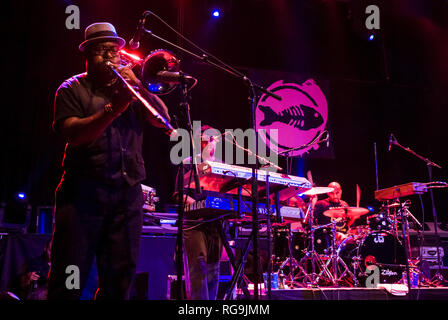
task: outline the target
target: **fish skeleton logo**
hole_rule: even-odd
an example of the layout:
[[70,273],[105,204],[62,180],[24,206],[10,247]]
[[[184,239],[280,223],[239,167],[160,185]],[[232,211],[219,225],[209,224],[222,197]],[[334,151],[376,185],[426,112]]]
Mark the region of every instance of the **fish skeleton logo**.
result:
[[[290,156],[299,156],[308,152],[311,148],[318,149],[319,145],[305,146],[315,139],[325,129],[328,115],[328,106],[325,96],[320,88],[311,78],[300,85],[292,82],[277,81],[266,88],[282,98],[280,101],[266,94],[261,95],[257,105],[256,114],[257,131],[259,130],[261,138],[271,150],[278,153],[286,150],[298,148],[297,150],[291,151]],[[268,134],[271,129],[278,129],[278,141],[276,141]]]

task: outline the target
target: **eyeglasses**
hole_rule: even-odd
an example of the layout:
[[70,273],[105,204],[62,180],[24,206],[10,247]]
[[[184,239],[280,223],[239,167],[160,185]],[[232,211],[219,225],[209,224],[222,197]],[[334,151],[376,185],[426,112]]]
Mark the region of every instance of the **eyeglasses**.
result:
[[111,47],[99,45],[92,48],[91,52],[96,55],[100,55],[102,56],[107,52],[108,52],[112,55],[110,56],[118,56],[120,50],[118,46],[111,46]]

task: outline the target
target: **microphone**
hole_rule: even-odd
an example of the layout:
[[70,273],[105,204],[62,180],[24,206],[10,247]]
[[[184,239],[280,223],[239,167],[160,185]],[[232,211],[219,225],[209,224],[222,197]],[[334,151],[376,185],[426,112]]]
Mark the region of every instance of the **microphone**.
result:
[[159,71],[156,75],[155,78],[159,81],[163,82],[176,83],[178,84],[182,82],[182,79],[192,79],[192,77],[185,74],[181,72],[160,71]]
[[391,149],[391,146],[394,140],[393,138],[394,138],[393,134],[391,133],[389,140],[388,151],[392,150]]
[[133,37],[129,42],[129,47],[131,50],[135,50],[139,48],[140,44],[140,40],[141,36],[144,31],[144,27],[146,19],[146,18],[150,13],[149,11],[145,11],[139,21],[138,24],[136,32],[135,32]]

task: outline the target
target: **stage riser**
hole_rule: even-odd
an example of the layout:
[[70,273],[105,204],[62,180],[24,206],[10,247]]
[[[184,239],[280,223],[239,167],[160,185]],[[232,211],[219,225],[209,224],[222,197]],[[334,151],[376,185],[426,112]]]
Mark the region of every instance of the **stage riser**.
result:
[[424,288],[411,290],[411,296],[399,296],[393,295],[382,289],[361,289],[357,288],[347,289],[302,289],[280,290],[272,290],[272,300],[411,300],[448,300],[448,288]]

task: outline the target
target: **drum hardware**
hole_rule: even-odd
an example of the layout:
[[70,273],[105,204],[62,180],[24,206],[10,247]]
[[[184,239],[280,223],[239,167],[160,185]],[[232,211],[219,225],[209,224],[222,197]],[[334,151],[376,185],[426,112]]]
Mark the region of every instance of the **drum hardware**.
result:
[[[310,233],[311,237],[310,239],[311,249],[309,250],[307,249],[304,256],[298,263],[298,267],[303,275],[304,277],[304,282],[306,281],[307,286],[312,286],[317,287],[319,281],[324,274],[327,276],[327,280],[334,284],[334,278],[327,266],[322,260],[320,255],[317,252],[315,246],[315,231],[320,230],[327,227],[332,224],[325,225],[314,227],[312,223],[313,219],[310,219]],[[311,263],[311,274],[306,271],[307,267],[306,265],[309,260]],[[318,267],[320,271],[318,275],[316,272],[316,267]]]
[[391,231],[394,227],[395,223],[395,219],[390,217],[388,213],[386,212],[379,212],[381,213],[370,215],[367,219],[367,225],[368,223],[370,229],[372,230],[381,231]]
[[[315,232],[318,230],[322,230],[329,227],[332,223],[315,227],[313,222],[314,218],[314,211],[312,208],[312,204],[311,202],[306,213],[305,221],[309,221],[310,231],[311,238],[310,236],[311,249],[307,248],[305,254],[302,259],[298,262],[298,267],[304,278],[304,282],[307,286],[311,286],[316,287],[324,274],[326,275],[328,281],[334,283],[333,276],[327,266],[322,260],[320,255],[316,250]],[[307,263],[309,260],[311,263],[311,273],[307,273]],[[320,272],[318,275],[316,272],[316,267],[319,268]],[[334,235],[332,241],[334,244]],[[324,254],[323,257],[327,257]],[[299,274],[296,278],[298,278]]]
[[291,284],[291,287],[293,287],[294,279],[294,275],[295,271],[299,266],[297,261],[293,255],[293,242],[292,240],[294,239],[290,224],[289,225],[288,229],[287,242],[288,254],[286,258],[281,264],[279,267],[279,273],[280,273],[284,274],[284,270],[287,265],[289,265],[289,280]]
[[[324,272],[329,281],[333,282],[331,273],[325,265],[315,247],[315,234],[316,230],[321,230],[332,224],[314,227],[313,224],[312,211],[312,202],[308,206],[304,221],[309,223],[309,240],[305,250],[303,250],[304,256],[300,258],[300,261],[296,261],[299,257],[293,255],[294,250],[292,245],[301,245],[294,242],[294,236],[289,223],[287,238],[288,243],[287,244],[288,251],[287,256],[279,267],[279,272],[285,273],[285,269],[289,264],[289,273],[288,277],[292,287],[294,286],[294,282],[299,278],[303,276],[305,282],[307,282],[307,285],[314,286],[318,286],[318,274],[315,272],[317,267],[321,272],[321,277]],[[311,273],[307,271],[307,264],[308,260],[311,264]],[[299,269],[299,274],[295,274],[297,269]],[[300,249],[299,247],[294,249]]]
[[347,238],[338,246],[338,255],[347,265],[351,266],[352,273],[355,274],[359,285],[363,283],[368,276],[366,272],[370,266],[376,266],[380,268],[380,283],[396,283],[402,279],[403,270],[406,265],[404,248],[395,236],[391,232],[381,231],[374,231],[366,235],[357,238],[353,236]]
[[405,245],[405,252],[406,264],[405,268],[406,272],[406,278],[408,286],[409,291],[410,293],[411,285],[411,281],[410,266],[409,264],[411,248],[410,241],[408,234],[409,229],[409,225],[407,217],[409,212],[408,207],[410,205],[410,201],[406,201],[402,204],[401,208],[398,208],[398,212],[401,219],[403,241]]
[[[409,227],[408,222],[411,220],[421,227],[421,223],[415,218],[409,210],[410,200],[403,203],[397,201],[384,205],[379,215],[375,215],[369,220],[378,219],[383,219],[387,221],[388,225],[378,228],[371,228],[372,224],[350,228],[349,235],[339,245],[336,241],[337,223],[341,220],[359,216],[368,213],[367,209],[355,207],[339,208],[327,210],[325,215],[335,219],[331,224],[317,226],[313,226],[312,211],[309,207],[305,216],[308,226],[309,242],[302,251],[304,255],[300,260],[297,254],[293,254],[296,243],[295,235],[289,227],[287,231],[287,253],[282,256],[286,258],[282,261],[278,269],[291,280],[292,287],[300,278],[308,286],[318,287],[323,282],[336,286],[346,279],[353,280],[353,286],[359,286],[368,278],[369,274],[366,270],[371,266],[379,267],[380,273],[380,283],[387,283],[410,283],[414,287],[423,283],[431,283],[412,261],[408,259],[410,250],[410,240],[408,236]],[[318,241],[319,237],[329,228],[332,241],[327,252],[320,250]],[[398,235],[399,222],[404,230]],[[284,269],[289,265],[289,275]]]
[[[325,266],[333,272],[332,277],[331,276],[333,285],[338,286],[338,284],[343,278],[347,274],[353,279],[355,288],[359,285],[357,278],[353,272],[349,268],[345,262],[340,256],[339,251],[336,247],[336,225],[339,221],[337,219],[332,222],[332,233],[334,241],[332,243],[332,248],[330,256],[327,261]],[[339,264],[343,268],[340,272]]]

